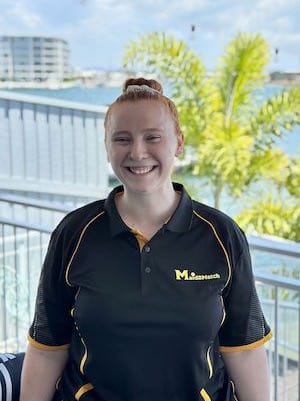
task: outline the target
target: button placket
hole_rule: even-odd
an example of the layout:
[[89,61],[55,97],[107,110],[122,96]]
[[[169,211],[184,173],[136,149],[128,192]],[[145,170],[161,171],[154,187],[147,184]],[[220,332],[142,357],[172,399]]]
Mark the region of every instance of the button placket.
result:
[[141,276],[142,292],[145,293],[145,291],[149,290],[151,285],[152,279],[151,281],[152,271],[151,252],[152,250],[150,245],[146,244],[143,248],[141,254],[141,267],[140,265],[141,272]]
[[145,245],[144,247],[144,251],[147,253],[149,253],[151,249],[152,248],[148,245]]

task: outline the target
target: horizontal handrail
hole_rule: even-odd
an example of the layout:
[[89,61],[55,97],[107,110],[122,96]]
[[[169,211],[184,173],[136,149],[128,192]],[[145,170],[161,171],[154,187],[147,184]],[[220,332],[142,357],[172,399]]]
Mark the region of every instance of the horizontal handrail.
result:
[[300,291],[300,280],[295,279],[277,275],[260,273],[255,273],[254,276],[256,281],[259,282],[270,285],[296,291]]
[[252,235],[247,235],[248,242],[251,249],[255,250],[271,252],[272,253],[295,257],[300,258],[300,243],[288,240],[283,239],[278,237]]
[[53,98],[33,95],[23,94],[12,92],[0,90],[0,98],[7,100],[29,103],[40,105],[52,106],[56,107],[65,108],[83,111],[99,113],[104,115],[107,110],[107,106],[98,106],[90,104],[85,103],[75,102]]
[[[251,235],[246,235],[251,250],[265,251],[271,253],[300,258],[300,243],[295,242],[276,237],[263,235]],[[55,212],[68,213],[74,209],[74,207],[63,204],[41,200],[31,199],[30,198],[2,193],[0,193],[0,200],[9,203],[21,205],[28,207],[33,207]],[[10,225],[15,225],[22,224],[22,227],[26,227],[24,222],[15,224],[15,220],[10,220]],[[0,216],[0,224],[2,219]],[[259,276],[263,279],[263,275]]]
[[2,193],[0,193],[0,201],[20,205],[27,207],[34,207],[40,209],[57,212],[66,213],[70,212],[73,208],[56,202],[51,202],[43,200],[38,200],[26,197],[24,197],[17,195],[13,195]]
[[8,219],[1,217],[0,220],[0,224],[8,225],[13,227],[20,228],[37,231],[44,233],[49,234],[53,231],[50,227],[43,226],[39,224],[35,224],[27,223],[23,221],[14,220]]

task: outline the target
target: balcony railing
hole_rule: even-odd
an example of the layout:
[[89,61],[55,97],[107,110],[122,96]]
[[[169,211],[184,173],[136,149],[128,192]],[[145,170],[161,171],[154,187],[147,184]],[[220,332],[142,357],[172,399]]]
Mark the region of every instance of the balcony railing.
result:
[[103,121],[106,110],[105,106],[96,106],[42,97],[14,93],[6,91],[0,91],[0,158],[1,162],[0,179],[0,189],[13,190],[17,188],[21,191],[82,196],[88,195],[98,197],[103,196],[106,192],[108,184],[108,168],[105,154]]
[[[25,349],[26,343],[26,334],[33,316],[34,305],[40,270],[51,232],[54,226],[72,207],[55,203],[33,200],[2,194],[0,201],[0,210],[6,210],[6,219],[0,217],[0,352],[7,351],[16,351]],[[289,266],[292,265],[299,273],[300,255],[300,245],[289,241],[280,241],[263,237],[249,236],[248,238],[253,260],[257,288],[266,317],[272,328],[274,336],[267,346],[272,385],[272,401],[298,401],[300,397],[300,384],[299,370],[300,352],[299,348],[300,338],[300,280],[260,272],[261,264],[264,268],[273,263],[275,267],[284,260],[277,257],[285,258]],[[33,224],[23,223],[30,218]],[[21,216],[23,221],[17,221],[16,216]],[[8,214],[7,205],[10,205]]]

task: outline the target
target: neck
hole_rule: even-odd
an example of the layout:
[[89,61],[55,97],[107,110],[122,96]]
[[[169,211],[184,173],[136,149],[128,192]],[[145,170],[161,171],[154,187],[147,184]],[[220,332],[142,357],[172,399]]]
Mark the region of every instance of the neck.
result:
[[140,194],[130,192],[125,189],[123,195],[116,197],[116,206],[123,220],[130,226],[137,228],[141,228],[145,226],[149,226],[160,227],[168,220],[175,210],[180,200],[180,196],[174,189],[171,182],[169,187],[164,188],[157,193],[148,194],[138,193]]

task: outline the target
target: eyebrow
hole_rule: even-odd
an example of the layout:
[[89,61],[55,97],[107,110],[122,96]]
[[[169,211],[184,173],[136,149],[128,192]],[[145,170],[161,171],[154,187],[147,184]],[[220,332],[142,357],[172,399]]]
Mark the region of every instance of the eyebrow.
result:
[[116,131],[112,132],[112,136],[120,135],[125,134],[129,134],[130,136],[130,132],[125,130],[119,130],[121,131]]
[[[163,129],[162,129],[158,127],[156,128],[146,128],[142,130],[142,133],[155,132],[163,132]],[[115,131],[112,133],[112,137],[113,136],[121,134],[129,134],[130,136],[131,132],[130,131],[122,130],[118,130],[120,131]]]

